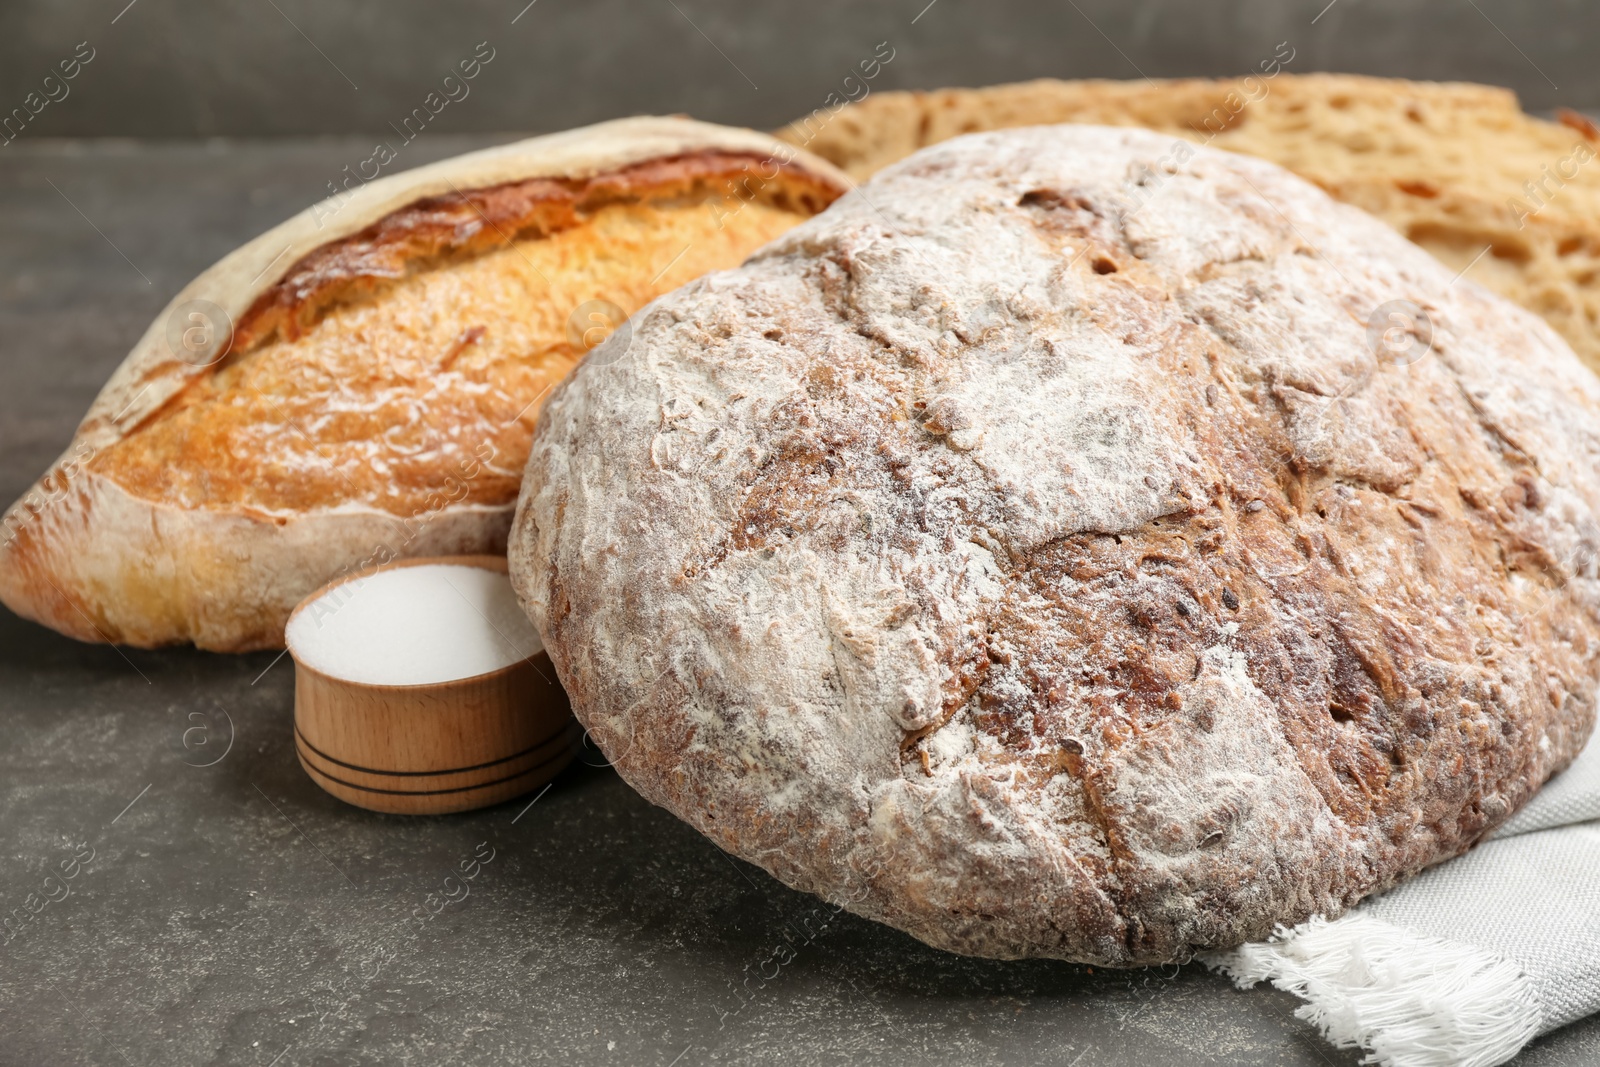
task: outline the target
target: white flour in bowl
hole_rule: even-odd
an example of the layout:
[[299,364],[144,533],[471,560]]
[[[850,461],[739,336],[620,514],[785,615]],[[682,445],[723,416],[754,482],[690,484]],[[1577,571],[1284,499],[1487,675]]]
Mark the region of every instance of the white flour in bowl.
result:
[[287,644],[297,662],[324,674],[344,680],[378,685],[411,685],[447,682],[490,672],[542,651],[539,636],[519,607],[507,576],[470,565],[428,564],[386,570],[336,586],[292,616],[286,632]]

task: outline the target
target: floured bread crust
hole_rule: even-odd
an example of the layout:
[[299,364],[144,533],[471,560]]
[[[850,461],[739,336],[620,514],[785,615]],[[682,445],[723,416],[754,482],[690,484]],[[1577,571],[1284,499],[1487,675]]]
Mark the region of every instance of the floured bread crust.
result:
[[[1573,757],[1591,731],[1600,636],[1600,385],[1543,321],[1451,272],[1386,226],[1269,163],[1201,148],[1174,160],[1168,135],[1065,125],[974,135],[916,153],[750,259],[661,298],[555,392],[537,429],[510,546],[511,574],[582,720],[628,782],[733,852],[792,884],[956,952],[1143,965],[1266,936],[1275,925],[1331,913],[1472,845]],[[1374,309],[1414,301],[1432,345],[1398,361],[1368,335]]]
[[972,89],[876,93],[831,115],[822,111],[783,129],[779,135],[840,165],[858,180],[926,145],[969,132],[1056,123],[1141,126],[1218,148],[1271,160],[1318,185],[1335,198],[1370,211],[1457,271],[1546,318],[1593,370],[1600,371],[1600,133],[1588,118],[1566,110],[1552,123],[1523,114],[1514,93],[1499,87],[1324,74],[1291,75],[1282,68],[1307,61],[1286,44],[1261,65],[1276,77],[1118,81],[1050,79]]
[[[708,270],[727,267],[830,203],[844,188],[840,174],[762,135],[676,119],[621,121],[470,155],[369,184],[345,200],[318,205],[225,259],[175,299],[99,397],[62,462],[8,513],[0,564],[0,595],[11,608],[79,638],[151,645],[187,640],[221,651],[280,646],[287,613],[305,594],[347,569],[419,554],[501,552],[540,400],[587,350],[583,330],[620,325],[584,316],[586,302],[605,301],[625,314]],[[175,342],[196,312],[225,322],[216,349],[193,354]]]

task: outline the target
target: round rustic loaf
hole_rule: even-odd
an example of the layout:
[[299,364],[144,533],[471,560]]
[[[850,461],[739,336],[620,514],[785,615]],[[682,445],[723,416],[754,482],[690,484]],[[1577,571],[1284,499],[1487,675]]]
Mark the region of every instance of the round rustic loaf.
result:
[[1591,731],[1600,636],[1600,386],[1543,321],[1451,273],[1384,225],[1272,165],[1135,131],[1062,125],[964,137],[917,153],[733,269],[660,297],[553,395],[538,426],[511,540],[511,574],[583,721],[629,783],[733,852],[791,884],[953,951],[1001,957],[1045,955],[1120,966],[1174,960],[1344,907],[1474,843],[1573,757]]

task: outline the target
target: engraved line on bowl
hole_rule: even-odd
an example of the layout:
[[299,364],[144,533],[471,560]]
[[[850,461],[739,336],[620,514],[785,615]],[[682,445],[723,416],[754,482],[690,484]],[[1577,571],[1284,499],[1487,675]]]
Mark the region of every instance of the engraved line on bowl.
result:
[[302,759],[302,765],[313,774],[346,787],[370,793],[400,796],[430,796],[471,792],[510,782],[527,776],[561,757],[562,751],[558,752],[523,770],[507,776],[475,785],[427,790],[410,790],[388,789],[362,785],[339,778],[318,768],[313,764]]
[[295,728],[295,735],[313,754],[328,762],[353,771],[380,776],[413,777],[443,776],[484,769],[526,757],[542,747],[561,739],[563,735],[569,733],[576,724],[574,720],[563,725],[548,737],[514,754],[498,759],[470,766],[440,770],[410,771],[382,770],[352,764],[327,754],[307,739],[297,724]]

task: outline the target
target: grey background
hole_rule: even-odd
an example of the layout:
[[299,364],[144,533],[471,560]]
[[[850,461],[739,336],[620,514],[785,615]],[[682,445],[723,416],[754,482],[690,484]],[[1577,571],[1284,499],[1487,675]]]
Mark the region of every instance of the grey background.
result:
[[1293,71],[1336,70],[1430,79],[1487,81],[1516,89],[1530,109],[1600,106],[1600,66],[1593,54],[1600,7],[1577,0],[1339,0],[1312,26],[1328,0],[1213,2],[1098,0],[935,0],[859,0],[755,4],[733,0],[543,0],[475,0],[448,4],[426,0],[214,0],[206,2],[91,0],[8,0],[0,9],[0,107],[11,108],[81,40],[98,50],[65,101],[41,112],[33,134],[51,136],[183,137],[361,133],[383,130],[407,113],[477,42],[488,41],[497,54],[466,100],[440,114],[442,132],[550,131],[632,113],[684,111],[714,121],[771,128],[811,110],[882,40],[897,50],[877,89],[977,85],[1037,77],[1160,77],[1246,73],[1285,40],[1297,49]]
[[[1294,998],[1268,990],[1240,993],[1198,967],[1113,975],[1046,961],[1008,963],[954,958],[863,920],[839,915],[736,1014],[739,987],[818,904],[722,853],[599,767],[574,766],[538,799],[460,816],[408,819],[367,814],[324,795],[296,765],[290,740],[293,668],[269,654],[238,657],[78,645],[0,610],[0,915],[11,915],[80,844],[95,849],[64,900],[50,904],[0,949],[0,1067],[69,1064],[349,1065],[568,1062],[686,1067],[704,1063],[1259,1064],[1352,1065],[1293,1016]],[[1327,69],[1498,82],[1517,89],[1531,108],[1600,106],[1600,66],[1591,58],[1600,16],[1590,5],[1495,2],[1129,3],[825,2],[776,6],[683,0],[438,4],[228,0],[204,4],[0,0],[0,109],[12,108],[83,39],[97,56],[0,157],[0,501],[18,496],[65,444],[96,390],[172,292],[220,255],[306,205],[484,39],[497,58],[402,157],[406,167],[526,133],[652,110],[770,127],[813,108],[883,39],[897,51],[874,88],[977,84],[1045,75],[1118,77],[1240,73],[1291,41],[1295,71]],[[1542,1067],[1600,1062],[1600,1023],[1590,1020],[1538,1041],[1521,1060]],[[410,916],[483,841],[496,850],[466,899],[420,925]]]

